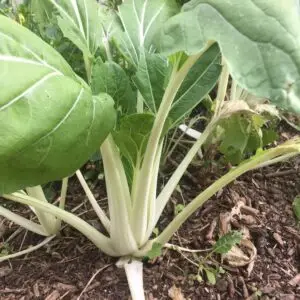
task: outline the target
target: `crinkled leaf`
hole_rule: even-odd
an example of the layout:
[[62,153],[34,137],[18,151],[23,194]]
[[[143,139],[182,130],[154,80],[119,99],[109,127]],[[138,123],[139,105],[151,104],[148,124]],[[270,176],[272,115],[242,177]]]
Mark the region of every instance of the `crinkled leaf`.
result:
[[189,54],[198,53],[206,47],[209,41],[217,41],[228,65],[231,74],[239,85],[257,96],[268,98],[274,103],[283,108],[300,112],[300,27],[299,11],[296,9],[294,0],[283,1],[279,0],[270,1],[258,0],[225,0],[221,1],[215,0],[192,0],[184,6],[181,13],[171,18],[165,26],[160,41],[160,46],[163,53],[173,54],[179,51],[184,51]]
[[8,18],[0,16],[0,78],[1,82],[0,115],[1,124],[0,131],[0,194],[16,191],[25,187],[40,184],[70,175],[88,159],[106,137],[114,125],[115,115],[114,104],[110,96],[103,94],[93,97],[90,89],[72,70],[60,54],[28,30]]
[[213,248],[213,252],[220,254],[224,254],[229,252],[233,246],[240,243],[242,239],[242,233],[237,231],[230,231],[230,232],[224,235],[220,238],[218,240],[214,245]]
[[221,142],[219,149],[224,155],[226,160],[235,165],[240,163],[246,156],[253,153],[259,148],[263,147],[263,134],[262,127],[265,123],[265,119],[258,115],[246,115],[236,114],[222,121],[220,124],[223,130],[223,132],[220,138]]
[[104,62],[97,60],[93,67],[92,72],[92,89],[94,94],[105,93],[109,94],[112,98],[116,100],[115,104],[117,108],[121,107],[122,111],[129,112],[134,112],[136,108],[137,97],[135,92],[132,89],[129,78],[123,69],[117,64],[113,62]]
[[50,1],[53,5],[59,14],[58,19],[58,24],[62,31],[65,37],[72,41],[85,55],[89,56],[93,56],[100,45],[101,45],[102,29],[100,25],[99,11],[100,7],[95,0],[70,0],[66,1],[52,0],[43,0],[41,1]]
[[293,210],[298,221],[300,221],[300,196],[299,196],[295,197],[295,198],[293,202]]
[[147,253],[146,258],[151,260],[155,258],[160,256],[162,252],[162,245],[158,243],[153,243],[151,250]]
[[[125,116],[121,119],[119,128],[112,133],[115,141],[120,150],[121,154],[126,158],[133,167],[140,167],[147,145],[147,144],[155,118],[155,116],[151,114],[147,113],[143,113],[139,114],[134,114]],[[170,121],[168,118],[163,129],[162,135],[163,137],[170,127]]]
[[148,114],[134,114],[123,117],[120,122],[120,128],[112,133],[115,141],[119,148],[123,156],[129,161],[131,165],[135,167],[137,165],[138,161],[141,162],[153,124],[154,120],[154,116],[152,114]]
[[179,8],[175,0],[126,0],[118,7],[119,11],[119,16],[123,27],[123,31],[119,31],[116,37],[117,42],[124,55],[136,68],[138,65],[140,54],[140,48],[150,50],[153,46],[153,40],[156,34],[161,28],[164,23],[172,16],[177,13]]

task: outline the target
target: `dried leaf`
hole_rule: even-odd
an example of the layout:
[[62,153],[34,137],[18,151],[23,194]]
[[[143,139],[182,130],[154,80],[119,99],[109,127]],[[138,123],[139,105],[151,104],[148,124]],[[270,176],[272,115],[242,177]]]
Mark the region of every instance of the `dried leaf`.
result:
[[12,272],[12,269],[8,267],[2,267],[4,268],[0,268],[0,278],[4,277],[8,275]]
[[185,300],[185,298],[182,293],[180,288],[177,288],[174,284],[168,291],[168,296],[173,300]]
[[239,267],[248,265],[252,262],[253,262],[257,255],[257,250],[253,243],[246,239],[242,239],[240,246],[242,246],[246,249],[244,251],[240,248],[238,246],[234,246],[228,253],[223,255],[223,259],[227,261],[229,265],[236,267]]
[[298,274],[294,277],[294,278],[289,281],[289,284],[293,286],[299,285],[300,287],[300,273]]

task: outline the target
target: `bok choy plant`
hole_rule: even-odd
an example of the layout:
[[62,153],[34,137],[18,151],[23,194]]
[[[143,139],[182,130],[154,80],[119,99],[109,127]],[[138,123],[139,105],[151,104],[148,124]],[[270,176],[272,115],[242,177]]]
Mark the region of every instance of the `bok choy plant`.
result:
[[[147,256],[153,247],[162,247],[191,215],[218,191],[247,171],[295,156],[300,152],[300,139],[295,139],[268,150],[259,149],[254,156],[242,162],[212,184],[189,203],[156,238],[151,237],[163,211],[178,183],[196,154],[221,121],[242,111],[248,114],[258,114],[240,101],[225,101],[230,75],[238,86],[258,97],[264,97],[282,109],[300,112],[300,19],[294,0],[279,1],[247,0],[191,0],[180,9],[175,0],[129,0],[122,3],[116,12],[105,9],[94,0],[40,0],[34,12],[36,19],[41,23],[54,16],[61,31],[82,53],[86,76],[80,77],[57,51],[27,29],[5,17],[0,16],[0,76],[1,80],[0,115],[0,193],[6,199],[27,205],[44,214],[50,214],[76,228],[108,256],[120,257],[126,272],[133,299],[144,299],[141,258]],[[158,189],[158,178],[164,138],[169,130],[177,126],[217,84],[214,115],[206,127],[162,189]],[[46,202],[27,188],[70,176],[75,172],[106,232],[100,232],[82,219],[60,207]],[[109,208],[108,214],[102,210],[85,181],[79,169],[99,147],[103,161]],[[19,192],[26,189],[27,193]]]

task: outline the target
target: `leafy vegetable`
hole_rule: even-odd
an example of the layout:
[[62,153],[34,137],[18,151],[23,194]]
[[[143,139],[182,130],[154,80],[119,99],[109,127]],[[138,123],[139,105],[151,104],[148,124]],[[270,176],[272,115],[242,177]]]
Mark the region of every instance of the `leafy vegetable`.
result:
[[[265,142],[262,137],[265,121],[263,115],[277,109],[260,103],[255,109],[242,99],[237,87],[248,90],[256,96],[266,97],[281,107],[300,111],[299,88],[300,50],[299,17],[291,2],[252,0],[193,0],[185,5],[179,14],[176,0],[128,0],[119,5],[117,13],[102,6],[94,0],[44,0],[40,8],[36,6],[36,18],[43,30],[53,8],[58,26],[69,41],[66,46],[61,36],[48,39],[48,35],[40,34],[71,61],[73,69],[59,53],[23,27],[4,17],[0,17],[0,77],[2,84],[0,104],[0,192],[4,198],[32,207],[41,224],[35,224],[0,207],[1,213],[18,224],[41,235],[56,234],[62,220],[77,229],[108,255],[126,258],[125,268],[133,300],[144,300],[141,263],[136,261],[138,257],[155,257],[184,222],[213,195],[247,171],[292,157],[300,153],[300,139],[295,139],[268,150],[259,149],[251,158],[252,153]],[[158,225],[161,215],[185,172],[199,150],[220,126],[231,136],[222,135],[221,148],[225,155],[242,158],[245,153],[250,157],[215,181],[184,207],[164,229]],[[178,124],[216,85],[218,80],[218,85],[214,108],[206,127],[161,188],[159,184],[160,160],[167,131]],[[99,220],[105,229],[105,234],[79,217],[65,210],[68,178],[63,179],[59,207],[48,202],[41,187],[28,187],[71,175],[74,171]],[[101,207],[78,168],[97,150],[101,152],[108,202],[108,215]],[[214,253],[225,253],[241,240],[241,233],[232,232],[219,239],[213,248]],[[206,267],[206,276],[211,283],[215,283],[216,273]],[[45,230],[49,223],[54,224],[53,230]],[[153,238],[154,228],[159,228],[159,234]],[[76,56],[69,54],[68,49],[75,50]],[[226,93],[231,82],[229,100]],[[56,20],[52,26],[57,30]],[[131,259],[136,260],[129,266]]]

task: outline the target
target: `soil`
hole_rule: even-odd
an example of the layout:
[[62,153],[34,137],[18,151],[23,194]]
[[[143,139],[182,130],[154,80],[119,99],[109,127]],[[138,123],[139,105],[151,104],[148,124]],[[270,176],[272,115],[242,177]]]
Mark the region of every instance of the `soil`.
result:
[[[300,194],[300,158],[294,160],[250,172],[241,177],[216,195],[192,216],[174,236],[169,243],[191,249],[210,249],[226,225],[238,230],[245,229],[249,235],[248,240],[252,242],[257,252],[252,262],[243,266],[235,266],[233,262],[214,254],[204,261],[204,265],[217,270],[221,265],[225,272],[218,275],[215,284],[210,284],[204,274],[200,273],[204,281],[198,281],[196,277],[200,260],[207,255],[207,252],[193,253],[164,249],[160,257],[144,264],[144,283],[148,299],[204,299],[272,299],[289,300],[300,299],[300,230],[292,210],[292,203],[295,197]],[[64,299],[77,299],[83,290],[87,287],[80,299],[130,299],[129,291],[124,272],[115,266],[117,260],[106,256],[76,231],[66,225],[60,235],[40,249],[24,257],[14,259],[0,264],[0,300],[19,299],[45,299],[49,300]],[[179,190],[175,192],[160,221],[161,228],[172,219],[177,204],[185,204],[225,171],[216,165],[203,168],[192,167],[183,179]],[[9,251],[15,252],[41,242],[43,238],[21,229],[6,220],[0,220],[0,247],[13,234],[17,232],[9,242]],[[70,195],[67,200],[69,211],[85,200],[84,204],[76,211],[81,217],[99,227],[99,225],[80,188],[74,179],[71,183]],[[103,180],[92,187],[105,207],[105,193]],[[249,208],[241,214],[234,214],[229,222],[226,218],[241,201]],[[15,204],[13,209],[28,217],[29,211]],[[282,140],[287,139],[291,134],[283,133]],[[97,274],[88,286],[88,282],[95,273]],[[239,263],[244,258],[240,254]]]

